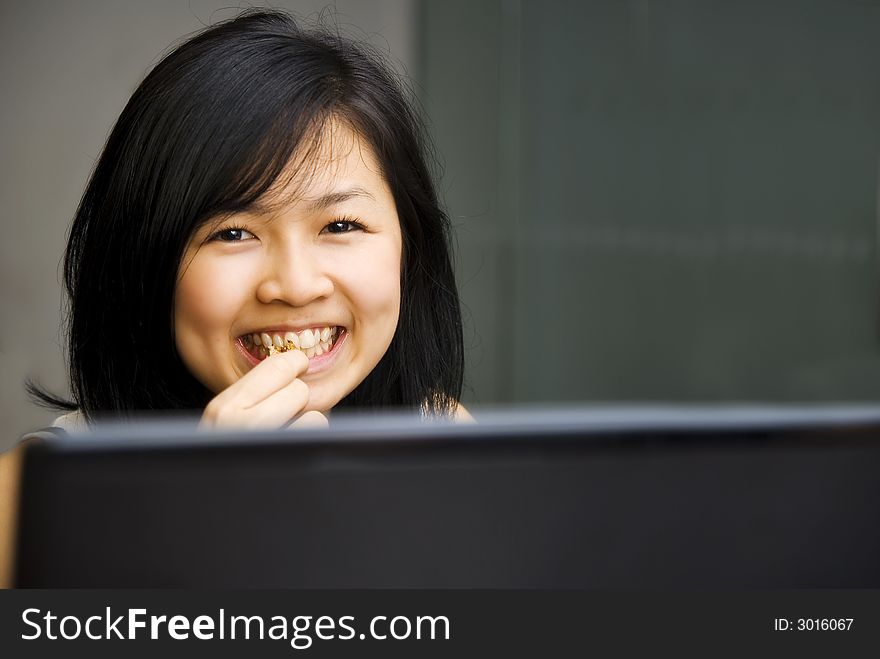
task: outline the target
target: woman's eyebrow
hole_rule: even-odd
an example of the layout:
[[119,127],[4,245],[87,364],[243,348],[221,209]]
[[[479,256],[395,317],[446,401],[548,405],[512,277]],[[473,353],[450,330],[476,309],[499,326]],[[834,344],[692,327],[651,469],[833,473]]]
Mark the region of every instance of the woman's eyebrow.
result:
[[[357,197],[364,197],[375,201],[374,196],[365,189],[359,187],[355,187],[350,189],[330,192],[315,198],[306,198],[301,200],[307,205],[308,211],[314,213]],[[258,199],[247,206],[244,211],[252,214],[258,218],[273,214],[283,207],[284,202],[278,204],[277,200],[273,203]]]
[[308,204],[309,210],[313,212],[325,209],[331,206],[342,203],[356,197],[365,197],[375,201],[374,196],[362,188],[356,187],[347,190],[330,192],[317,198],[306,200]]

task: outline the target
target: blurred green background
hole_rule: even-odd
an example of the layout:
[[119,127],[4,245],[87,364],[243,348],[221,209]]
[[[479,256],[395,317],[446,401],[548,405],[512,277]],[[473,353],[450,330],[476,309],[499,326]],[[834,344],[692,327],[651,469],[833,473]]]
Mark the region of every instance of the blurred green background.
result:
[[469,317],[469,401],[534,401],[875,400],[880,393],[877,266],[878,162],[880,155],[880,3],[854,0],[712,1],[463,2],[423,2],[418,39],[424,102],[446,165],[442,189],[458,231],[460,286]]

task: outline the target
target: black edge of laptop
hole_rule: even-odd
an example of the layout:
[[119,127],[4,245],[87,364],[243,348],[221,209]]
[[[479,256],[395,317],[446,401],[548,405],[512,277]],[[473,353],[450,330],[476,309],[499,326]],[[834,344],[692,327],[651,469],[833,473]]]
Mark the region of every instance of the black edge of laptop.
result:
[[715,408],[604,408],[502,411],[483,415],[481,424],[449,425],[391,417],[343,419],[325,431],[205,434],[177,422],[108,426],[88,434],[30,445],[24,457],[15,579],[19,587],[401,588],[596,588],[600,589],[879,588],[880,577],[880,407],[788,408],[719,407]]

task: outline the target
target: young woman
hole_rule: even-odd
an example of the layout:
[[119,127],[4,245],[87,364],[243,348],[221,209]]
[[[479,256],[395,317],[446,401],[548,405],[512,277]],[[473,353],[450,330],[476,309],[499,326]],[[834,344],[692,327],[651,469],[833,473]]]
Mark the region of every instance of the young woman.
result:
[[[70,411],[55,423],[65,429],[81,428],[103,415],[136,415],[151,411],[185,410],[200,414],[202,426],[278,427],[325,422],[330,411],[341,407],[408,408],[429,415],[469,418],[459,404],[464,358],[460,310],[448,249],[448,222],[439,205],[425,158],[427,145],[419,122],[396,79],[368,49],[326,32],[301,30],[285,13],[255,10],[205,30],[167,55],[138,87],[115,125],[86,189],[71,228],[65,260],[71,402],[31,387],[41,402]],[[0,455],[0,587],[11,585],[11,558],[20,449]]]
[[302,30],[286,13],[252,11],[199,33],[165,57],[136,90],[109,137],[73,220],[65,261],[65,284],[69,301],[68,352],[72,402],[37,391],[43,401],[70,410],[57,424],[70,427],[106,415],[129,415],[158,410],[198,410],[203,426],[284,426],[325,420],[337,408],[409,408],[430,415],[466,417],[458,402],[464,373],[461,316],[448,247],[448,220],[440,208],[426,160],[426,144],[421,125],[398,81],[369,49],[327,32]]

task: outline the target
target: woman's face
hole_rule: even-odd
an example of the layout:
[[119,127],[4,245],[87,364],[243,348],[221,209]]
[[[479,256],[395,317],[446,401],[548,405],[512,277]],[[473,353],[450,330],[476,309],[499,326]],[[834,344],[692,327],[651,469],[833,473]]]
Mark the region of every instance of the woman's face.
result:
[[310,359],[308,372],[300,378],[310,387],[308,410],[328,411],[359,384],[379,362],[391,342],[399,318],[402,236],[394,200],[371,148],[350,129],[335,121],[324,133],[319,151],[299,175],[281,176],[282,183],[260,200],[259,208],[207,223],[192,237],[181,265],[176,289],[174,318],[177,350],[193,375],[215,394],[227,388],[266,357],[266,339],[285,345],[298,345]]

